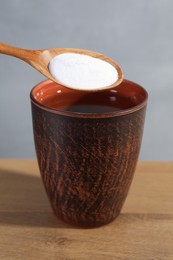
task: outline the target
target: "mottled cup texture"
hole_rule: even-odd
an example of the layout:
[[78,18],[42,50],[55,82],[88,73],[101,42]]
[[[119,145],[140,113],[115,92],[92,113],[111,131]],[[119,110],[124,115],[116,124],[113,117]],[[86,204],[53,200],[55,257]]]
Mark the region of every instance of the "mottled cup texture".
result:
[[[142,87],[135,83],[125,80],[115,89],[96,93],[89,93],[88,100],[92,100],[93,95],[96,102],[103,102],[105,97],[113,102],[116,98],[117,92],[122,97],[134,102],[133,107],[113,112],[98,113],[72,112],[61,109],[56,110],[46,106],[43,103],[44,99],[55,92],[59,93],[58,100],[62,101],[65,94],[67,96],[65,102],[69,105],[83,98],[84,92],[71,90],[47,80],[34,87],[31,92],[31,99],[34,137],[37,157],[41,175],[50,203],[55,214],[58,218],[69,224],[80,227],[97,227],[108,223],[115,219],[119,214],[126,198],[134,173],[140,149],[143,131],[147,101],[147,92]],[[68,94],[72,94],[71,99]]]

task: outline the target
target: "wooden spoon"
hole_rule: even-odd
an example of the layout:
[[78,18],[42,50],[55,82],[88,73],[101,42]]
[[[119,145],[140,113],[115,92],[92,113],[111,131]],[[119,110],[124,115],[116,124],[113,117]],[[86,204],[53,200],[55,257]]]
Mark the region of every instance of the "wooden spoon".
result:
[[[29,64],[45,76],[55,82],[61,85],[63,84],[59,82],[50,74],[49,69],[49,63],[51,59],[60,54],[67,53],[74,53],[87,55],[96,58],[103,60],[109,63],[114,66],[118,73],[118,80],[114,83],[111,85],[107,86],[103,88],[97,89],[98,90],[108,89],[113,88],[117,86],[122,82],[123,78],[123,73],[120,67],[115,61],[110,58],[99,53],[87,50],[80,49],[66,48],[55,48],[39,50],[29,50],[13,47],[0,42],[0,53],[16,57],[28,63]],[[63,85],[69,88],[73,88],[64,84]],[[91,89],[88,91],[92,91]]]

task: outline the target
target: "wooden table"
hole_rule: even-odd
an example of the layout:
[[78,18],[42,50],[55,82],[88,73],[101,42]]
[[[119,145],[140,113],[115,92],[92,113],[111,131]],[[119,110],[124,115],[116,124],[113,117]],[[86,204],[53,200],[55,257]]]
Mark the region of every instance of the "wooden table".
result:
[[77,229],[63,223],[54,216],[48,202],[40,177],[36,161],[30,160],[0,160],[0,260],[23,259],[21,260],[50,259],[66,260],[83,259],[95,260],[120,259],[136,260],[160,259],[173,260],[173,162],[139,162],[135,175],[131,189],[121,214],[115,221],[108,225],[94,229]]

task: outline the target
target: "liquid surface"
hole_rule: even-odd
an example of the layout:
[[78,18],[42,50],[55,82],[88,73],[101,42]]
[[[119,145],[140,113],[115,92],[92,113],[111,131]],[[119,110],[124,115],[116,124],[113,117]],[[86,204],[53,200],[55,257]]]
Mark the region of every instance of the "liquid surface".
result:
[[55,94],[45,98],[42,102],[43,105],[50,108],[57,110],[61,110],[80,113],[106,113],[119,111],[131,108],[135,106],[136,105],[135,101],[131,98],[127,97],[121,95],[116,92],[112,94],[110,90],[106,92],[102,92],[85,94],[80,92],[80,94],[77,92],[62,94],[64,93],[55,93]]
[[60,108],[63,110],[73,112],[90,113],[100,113],[113,112],[118,109],[112,106],[98,105],[79,104],[74,105]]

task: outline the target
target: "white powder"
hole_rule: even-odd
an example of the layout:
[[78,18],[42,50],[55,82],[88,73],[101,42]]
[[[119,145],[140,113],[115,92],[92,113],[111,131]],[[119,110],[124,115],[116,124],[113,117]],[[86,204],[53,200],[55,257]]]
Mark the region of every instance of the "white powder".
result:
[[109,63],[97,58],[94,58],[90,56],[82,54],[69,53],[66,53],[55,56],[50,62],[49,65],[49,70],[52,76],[61,84],[74,89],[91,90],[95,90],[109,86],[116,82],[118,79],[118,73],[114,66]]

